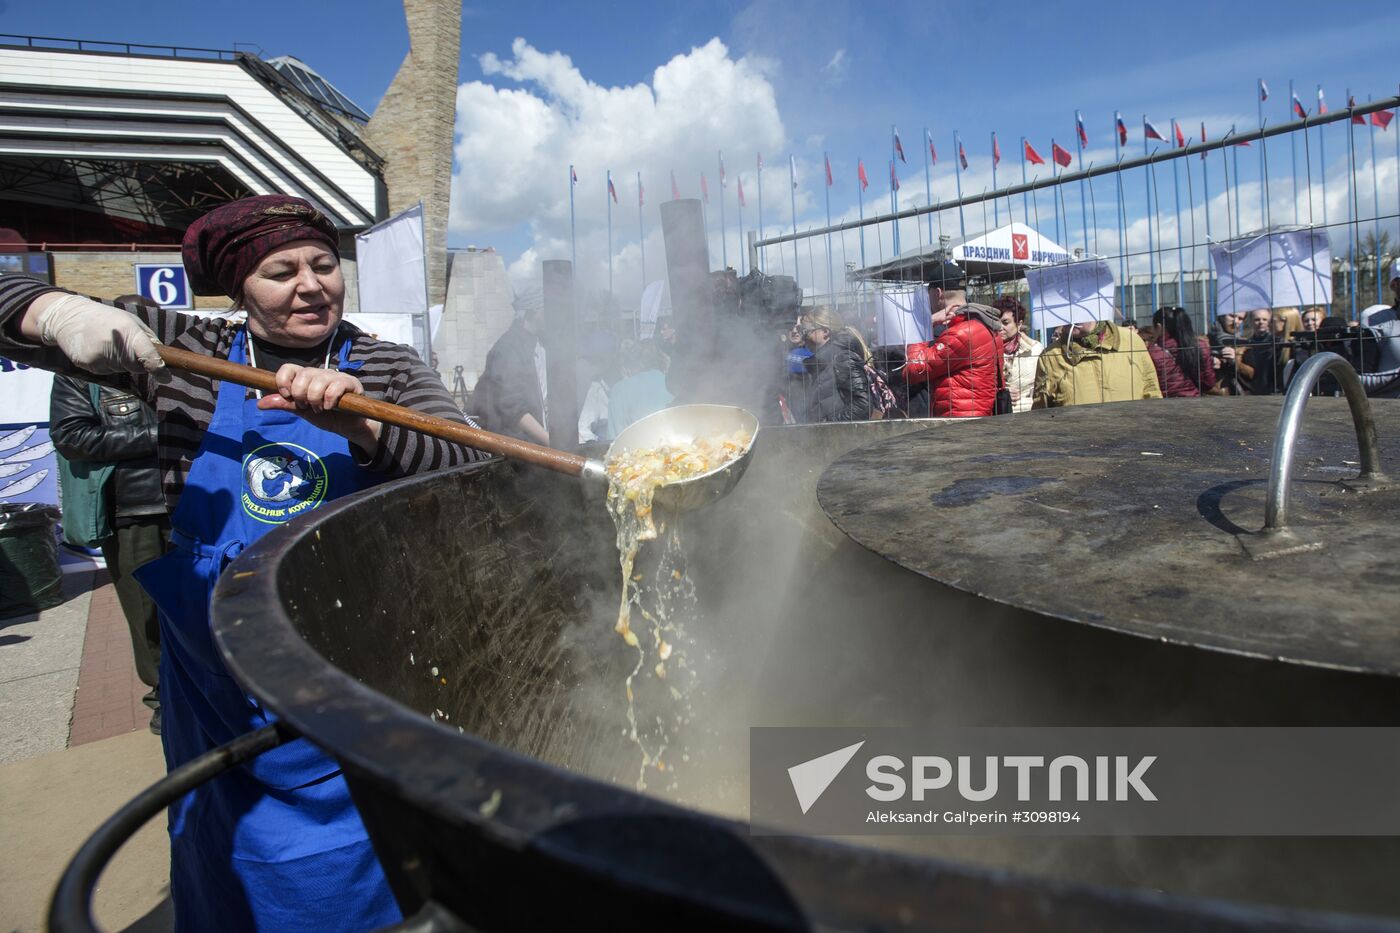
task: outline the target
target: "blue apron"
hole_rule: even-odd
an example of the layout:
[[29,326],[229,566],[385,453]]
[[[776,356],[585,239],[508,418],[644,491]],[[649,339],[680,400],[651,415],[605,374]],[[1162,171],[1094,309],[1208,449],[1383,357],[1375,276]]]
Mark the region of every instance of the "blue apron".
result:
[[[244,388],[224,380],[219,386],[216,409],[172,518],[171,552],[135,572],[160,610],[162,741],[170,770],[276,719],[234,681],[219,657],[211,634],[209,608],[216,579],[234,557],[268,530],[327,501],[375,485],[381,478],[355,465],[348,441],[289,412],[259,410]],[[337,764],[303,738],[270,751],[200,787],[170,807],[171,891],[177,930],[364,930],[397,922],[401,917]],[[234,338],[229,361],[246,362],[246,329]],[[345,369],[351,340],[343,342],[338,367]]]

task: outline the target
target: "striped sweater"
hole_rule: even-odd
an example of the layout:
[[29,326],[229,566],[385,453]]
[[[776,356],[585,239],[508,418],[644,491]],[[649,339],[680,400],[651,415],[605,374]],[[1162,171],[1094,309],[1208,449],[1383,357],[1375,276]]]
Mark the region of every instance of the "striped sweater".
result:
[[[25,276],[0,274],[0,355],[20,363],[132,391],[154,407],[158,421],[158,451],[167,506],[173,513],[214,412],[219,387],[216,379],[174,370],[164,383],[143,374],[96,376],[76,368],[59,350],[30,343],[18,335],[17,318],[38,295],[60,290]],[[350,341],[349,362],[362,364],[353,373],[360,379],[367,397],[380,399],[459,422],[464,419],[437,374],[424,365],[410,348],[372,338],[349,323],[341,322],[332,351],[334,359],[346,340]],[[377,450],[370,459],[358,461],[363,468],[393,477],[446,468],[486,458],[485,453],[391,425],[384,425]],[[106,303],[127,309],[145,322],[165,345],[226,359],[242,322]]]

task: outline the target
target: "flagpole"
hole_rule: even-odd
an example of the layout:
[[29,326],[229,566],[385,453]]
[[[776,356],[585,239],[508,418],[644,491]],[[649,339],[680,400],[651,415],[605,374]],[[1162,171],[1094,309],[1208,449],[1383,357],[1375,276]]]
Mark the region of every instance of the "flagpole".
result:
[[[1054,206],[1055,224],[1055,237],[1057,245],[1063,245],[1064,241],[1061,236],[1059,187],[1057,183],[1052,189],[1052,197]],[[1056,153],[1056,141],[1052,136],[1051,161],[1052,180],[1058,180],[1058,161],[1055,157]]]
[[[1185,307],[1185,275],[1179,189],[1179,169],[1180,157],[1174,157],[1172,161],[1173,173],[1174,203],[1178,245],[1178,285],[1177,306]],[[1177,140],[1180,130],[1176,119],[1172,118],[1173,143]]]
[[610,169],[607,173],[608,190],[605,194],[607,209],[608,241],[608,258],[609,292],[610,298],[613,293],[613,251],[612,228],[612,192],[616,190],[611,177]]
[[741,276],[745,274],[745,264],[746,260],[743,235],[744,228],[743,221],[743,211],[744,205],[742,197],[742,173],[736,177],[736,195],[738,218],[739,243],[738,258],[739,272]]
[[[1262,109],[1264,81],[1259,77],[1256,92],[1259,130],[1263,131],[1264,121]],[[1262,137],[1259,156],[1260,166],[1260,183],[1262,192],[1266,172],[1265,161],[1265,148],[1267,144]],[[1266,229],[1270,224],[1270,208],[1265,197],[1263,218]]]
[[[991,135],[993,158],[992,172],[993,192],[998,191],[997,174],[997,165],[998,161],[997,154],[999,148],[997,144],[996,134],[994,130]],[[993,200],[994,210],[994,227],[1000,227],[999,214],[999,203],[994,196]]]
[[[1377,294],[1376,303],[1383,303],[1382,284],[1383,280],[1382,259],[1380,252],[1380,239],[1379,202],[1377,178],[1377,157],[1375,143],[1375,125],[1368,120],[1368,131],[1370,139],[1371,158],[1372,162],[1371,169],[1373,188],[1374,221],[1375,240],[1377,249],[1376,256],[1376,278]],[[1368,94],[1368,105],[1372,98]]]
[[[1319,157],[1321,172],[1323,228],[1329,227],[1326,185],[1327,183],[1326,175],[1327,167],[1325,155],[1325,143],[1324,124],[1318,124],[1319,146]],[[1320,105],[1322,89],[1319,83],[1318,88]],[[1322,109],[1319,105],[1318,110]]]
[[[1348,208],[1349,224],[1351,231],[1351,321],[1358,321],[1359,261],[1359,221],[1357,215],[1357,198],[1355,179],[1356,166],[1355,161],[1354,122],[1349,118],[1346,124],[1348,128]],[[1354,103],[1349,87],[1346,92],[1348,109],[1354,113]]]
[[703,171],[701,177],[701,190],[702,224],[704,231],[707,250],[707,256],[709,251],[708,214],[707,208],[708,198],[708,188]]
[[[1159,306],[1157,284],[1155,277],[1155,247],[1153,242],[1152,225],[1153,218],[1152,195],[1152,182],[1153,176],[1149,166],[1144,173],[1146,193],[1147,226],[1148,238],[1149,271],[1152,301],[1151,311],[1155,312]],[[1144,156],[1149,156],[1147,126],[1146,117],[1143,113]]]
[[571,256],[572,276],[577,277],[576,236],[575,202],[574,193],[576,173],[574,165],[570,163],[569,171],[570,212],[571,226]]
[[[1081,178],[1079,183],[1081,198],[1081,216],[1085,247],[1085,256],[1089,256],[1089,245],[1087,217],[1085,181]],[[1083,139],[1079,131],[1082,126],[1082,113],[1076,108],[1076,138],[1078,165],[1079,170],[1082,174],[1084,169],[1083,162]]]
[[[897,213],[897,193],[893,184],[895,159],[896,155],[897,125],[891,124],[891,142],[890,209],[892,215]],[[900,255],[898,223],[892,216],[892,242],[893,254],[896,258]]]
[[959,215],[960,239],[965,240],[966,236],[964,210],[962,203],[961,171],[963,151],[958,132],[955,129],[955,173],[957,189]]
[[[763,163],[761,153],[758,153],[756,161],[757,191],[758,205],[758,226],[759,230],[758,237],[760,241],[766,237],[763,217],[762,174]],[[766,271],[766,258],[763,250],[759,252],[760,271]]]
[[[1290,139],[1292,159],[1293,207],[1295,225],[1299,224],[1300,220],[1298,202],[1297,175],[1297,144],[1296,133],[1289,133]],[[1289,84],[1289,96],[1287,105],[1289,109],[1290,121],[1296,116],[1293,112],[1293,103],[1295,99],[1294,82],[1290,77]]]
[[[1028,186],[1027,171],[1026,142],[1028,140],[1024,136],[1020,138],[1020,147],[1023,187]],[[1025,225],[1029,228],[1030,224],[1028,204],[1026,191],[1023,191],[1023,216]]]
[[[1236,234],[1243,234],[1243,221],[1241,211],[1239,193],[1240,184],[1238,154],[1239,145],[1234,145],[1231,152],[1235,182],[1233,192],[1234,197]],[[1234,129],[1232,126],[1232,134]]]
[[[930,157],[931,135],[926,127],[924,127],[925,138],[924,153],[924,160],[926,188],[926,201],[930,208],[932,204],[931,187],[931,168]],[[935,245],[933,229],[933,215],[931,210],[927,218],[929,242],[931,246]]]
[[641,269],[641,281],[642,289],[644,292],[647,286],[645,252],[645,238],[643,214],[643,203],[644,197],[640,172],[637,172],[638,204],[639,234]]
[[[1203,193],[1205,208],[1205,225],[1207,245],[1207,270],[1208,274],[1205,297],[1206,325],[1214,320],[1213,307],[1213,260],[1209,246],[1212,240],[1210,202],[1210,193],[1208,175],[1208,159],[1206,153],[1202,153]],[[1202,124],[1202,142],[1205,142],[1204,124]]]
[[[1125,245],[1126,233],[1126,216],[1125,195],[1121,169],[1115,173],[1117,188],[1117,199],[1118,205],[1116,210],[1115,225],[1118,231],[1118,252],[1120,260],[1120,281],[1126,295],[1128,293],[1127,268]],[[1120,135],[1119,126],[1121,119],[1121,113],[1116,111],[1112,133],[1115,149],[1115,164],[1121,164],[1121,147],[1126,133]]]
[[829,296],[834,295],[834,287],[832,257],[831,236],[829,229],[831,225],[830,194],[832,179],[828,154],[824,151],[824,162],[827,175],[825,190],[826,218],[828,230],[826,236],[826,242],[828,273],[828,290]]
[[721,218],[721,230],[720,234],[722,254],[722,271],[728,269],[727,256],[727,226],[725,218],[725,192],[727,185],[723,164],[722,150],[718,154],[719,179],[721,187],[719,199]]
[[[863,223],[858,229],[859,237],[861,269],[864,270],[866,266],[866,258],[864,236],[864,228]],[[858,199],[858,219],[863,222],[863,193],[864,185],[858,177],[857,187]],[[858,158],[858,166],[863,168],[863,163]]]
[[798,275],[799,263],[796,237],[797,233],[795,198],[796,185],[795,174],[795,156],[790,153],[790,195],[792,219],[794,266],[794,279],[801,283]]

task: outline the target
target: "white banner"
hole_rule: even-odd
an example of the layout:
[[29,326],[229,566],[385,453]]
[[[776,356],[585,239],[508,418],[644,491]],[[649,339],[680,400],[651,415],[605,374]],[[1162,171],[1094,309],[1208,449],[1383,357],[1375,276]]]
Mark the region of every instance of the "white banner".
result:
[[1254,310],[1331,304],[1333,295],[1330,246],[1326,230],[1296,229],[1261,234],[1211,246],[1211,253],[1217,276],[1217,314],[1246,313]]
[[356,260],[360,312],[368,314],[425,314],[428,308],[423,211],[421,204],[389,219],[356,236]]
[[1115,283],[1107,260],[1091,260],[1028,270],[1027,275],[1032,307],[1032,328],[1036,330],[1050,329],[1062,325],[1115,320]]
[[641,339],[647,339],[653,336],[656,324],[659,318],[662,301],[666,285],[665,280],[659,280],[650,283],[642,294],[640,306],[639,335]]
[[57,472],[52,443],[48,439],[49,405],[53,376],[47,371],[19,366],[8,359],[0,358],[0,502],[25,502],[58,503]]
[[880,289],[876,296],[875,346],[907,346],[911,344],[925,342],[932,338],[932,326],[928,291],[926,287],[919,285],[906,288]]

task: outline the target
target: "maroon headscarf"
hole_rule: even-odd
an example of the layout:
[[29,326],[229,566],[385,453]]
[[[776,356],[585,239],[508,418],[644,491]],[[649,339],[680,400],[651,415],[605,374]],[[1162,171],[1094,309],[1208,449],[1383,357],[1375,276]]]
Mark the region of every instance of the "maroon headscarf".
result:
[[337,231],[329,219],[305,200],[283,194],[253,196],[221,205],[200,218],[187,229],[182,244],[182,258],[195,295],[225,295],[237,299],[245,280],[268,253],[290,242],[309,239],[321,242],[338,257]]

